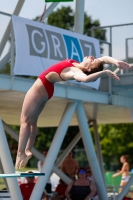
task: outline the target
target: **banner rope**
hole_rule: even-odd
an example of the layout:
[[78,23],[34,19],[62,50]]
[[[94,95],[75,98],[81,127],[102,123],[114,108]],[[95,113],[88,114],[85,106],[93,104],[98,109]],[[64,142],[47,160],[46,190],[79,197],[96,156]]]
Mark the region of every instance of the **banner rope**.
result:
[[46,4],[45,2],[44,9],[44,10],[41,16],[39,21],[42,22],[43,19],[46,12]]

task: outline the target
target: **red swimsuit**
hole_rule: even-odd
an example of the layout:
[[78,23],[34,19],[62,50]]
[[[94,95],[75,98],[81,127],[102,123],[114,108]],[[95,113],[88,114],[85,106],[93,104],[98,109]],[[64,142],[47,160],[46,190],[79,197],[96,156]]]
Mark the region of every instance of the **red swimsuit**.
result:
[[54,84],[48,81],[45,76],[50,72],[55,72],[59,75],[62,80],[63,80],[60,75],[63,69],[67,68],[68,67],[73,67],[75,66],[71,63],[77,62],[78,63],[77,61],[69,59],[65,60],[64,60],[50,67],[49,68],[39,75],[39,77],[41,80],[43,84],[47,91],[48,95],[48,99],[49,99],[53,96],[54,90]]

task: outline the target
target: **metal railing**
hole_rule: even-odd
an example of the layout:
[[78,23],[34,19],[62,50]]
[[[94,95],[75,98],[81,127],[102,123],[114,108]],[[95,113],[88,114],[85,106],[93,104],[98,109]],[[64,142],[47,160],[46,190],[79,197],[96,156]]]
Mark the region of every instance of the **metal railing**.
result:
[[[117,59],[125,61],[132,65],[133,61],[133,23],[130,23],[126,24],[122,24],[109,26],[95,27],[91,28],[91,36],[94,37],[95,37],[95,30],[106,30],[106,41],[101,41],[100,39],[100,43],[102,46],[103,51],[102,56],[107,55],[112,56]],[[124,71],[122,70],[116,73],[124,74],[122,73],[133,73],[133,71],[132,69]],[[105,44],[108,44],[108,48],[106,47],[105,49]]]

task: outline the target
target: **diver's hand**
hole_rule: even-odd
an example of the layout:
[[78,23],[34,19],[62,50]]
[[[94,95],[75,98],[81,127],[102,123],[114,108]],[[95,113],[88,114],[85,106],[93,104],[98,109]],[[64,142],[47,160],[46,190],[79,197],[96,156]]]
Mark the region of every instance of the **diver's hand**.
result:
[[112,78],[116,80],[120,80],[121,79],[117,76],[118,75],[113,72],[109,70],[105,70],[105,72],[107,76]]
[[117,61],[117,67],[120,69],[124,69],[122,70],[126,69],[130,69],[131,67],[128,63],[121,61]]

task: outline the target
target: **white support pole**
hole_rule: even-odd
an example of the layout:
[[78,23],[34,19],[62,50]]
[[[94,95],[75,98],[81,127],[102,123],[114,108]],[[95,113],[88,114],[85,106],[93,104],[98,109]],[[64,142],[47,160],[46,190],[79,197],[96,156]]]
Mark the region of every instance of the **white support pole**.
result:
[[87,156],[92,172],[97,187],[99,198],[101,200],[107,200],[107,194],[105,186],[103,180],[99,166],[95,152],[91,136],[88,126],[88,125],[85,113],[83,106],[81,102],[79,102],[76,108],[76,112],[79,126],[81,133],[81,134],[85,148]]
[[85,0],[76,0],[76,7],[75,11],[74,24],[74,32],[76,32],[82,34],[83,34],[84,28],[84,6]]
[[[44,15],[41,22],[44,22],[45,19],[51,14],[56,6],[59,4],[59,2],[56,2],[51,4],[46,11]],[[40,19],[40,18],[39,19]],[[40,21],[40,20],[39,20]]]
[[118,194],[117,200],[122,200],[123,198],[128,192],[130,188],[133,183],[133,174],[127,183],[124,187],[119,195]]
[[79,133],[78,133],[67,147],[61,155],[57,160],[55,164],[57,168],[58,167],[59,167],[64,159],[65,159],[69,152],[71,152],[71,151],[80,139],[81,138],[81,134]]
[[14,34],[13,25],[11,21],[11,62],[10,75],[13,76],[14,72],[13,74],[14,68],[15,58],[14,54],[15,50],[15,43]]
[[[1,118],[0,121],[0,155],[3,168],[5,173],[9,173],[7,174],[13,173],[15,172],[12,160],[9,149],[6,138],[2,123]],[[17,180],[18,179],[12,178],[11,179],[7,179],[7,181],[10,193],[13,200],[22,200],[22,196],[20,190]]]
[[[65,183],[69,184],[71,181],[71,179],[67,176],[55,166],[53,166],[53,170],[55,174],[56,173]],[[4,121],[3,124],[3,125],[6,132],[17,141],[18,141],[19,137],[17,133],[15,133],[15,131],[10,128]],[[33,147],[32,150],[33,155],[39,160],[41,160],[43,162],[45,161],[45,157],[37,150]]]
[[[0,57],[1,55],[7,41],[9,38],[9,37],[11,30],[11,19],[6,29],[0,44]],[[19,0],[13,13],[14,15],[18,15],[25,1],[26,0]]]
[[99,164],[103,178],[104,183],[106,186],[105,180],[104,171],[103,164],[103,160],[101,150],[100,141],[98,131],[97,124],[96,120],[93,120],[94,134],[95,142],[96,146],[96,150],[99,163]]
[[[69,125],[74,112],[77,104],[77,102],[73,102],[75,103],[69,103],[67,107],[66,108],[59,125],[54,137],[47,155],[44,163],[42,167],[42,168],[41,172],[45,173],[45,178],[39,177],[39,178],[35,186],[31,195],[30,200],[36,200],[41,198],[41,195],[44,190],[44,188],[46,184],[52,170],[55,160],[57,156],[62,143],[66,133],[67,129]],[[39,194],[38,192],[39,190]]]

